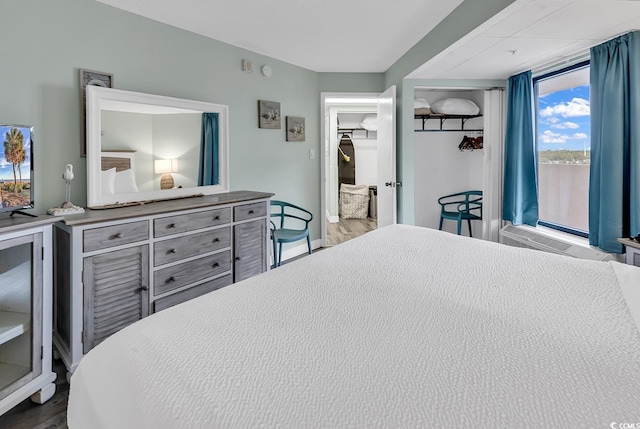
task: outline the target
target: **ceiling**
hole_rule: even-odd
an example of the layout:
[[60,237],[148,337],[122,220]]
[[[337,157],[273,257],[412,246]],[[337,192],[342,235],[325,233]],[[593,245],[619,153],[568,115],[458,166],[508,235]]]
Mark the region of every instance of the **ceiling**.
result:
[[399,8],[398,3],[387,0],[225,0],[97,0],[103,3],[142,16],[196,33],[242,48],[318,72],[384,72],[460,4],[463,0],[403,0]]
[[[269,1],[239,0],[212,1],[208,0],[96,0],[109,5],[242,48],[318,72],[384,72],[460,4],[463,0],[403,0],[401,4],[385,0],[273,0]],[[508,7],[410,74],[410,78],[441,79],[502,79],[525,70],[535,70],[586,55],[590,47],[630,30],[640,29],[640,0],[517,0]]]
[[408,77],[438,79],[503,79],[526,70],[540,70],[566,62],[573,62],[581,57],[586,58],[589,48],[623,33],[640,28],[640,1],[626,0],[519,0],[416,70]]

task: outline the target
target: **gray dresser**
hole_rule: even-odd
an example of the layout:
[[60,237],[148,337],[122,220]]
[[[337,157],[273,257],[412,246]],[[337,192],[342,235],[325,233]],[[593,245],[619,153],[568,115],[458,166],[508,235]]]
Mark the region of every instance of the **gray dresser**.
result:
[[54,265],[55,302],[54,343],[69,372],[74,371],[83,355],[109,336],[145,316],[266,271],[269,267],[268,236],[269,200],[273,194],[247,191],[227,193],[103,210],[88,210],[83,214],[67,216],[54,227],[55,258]]

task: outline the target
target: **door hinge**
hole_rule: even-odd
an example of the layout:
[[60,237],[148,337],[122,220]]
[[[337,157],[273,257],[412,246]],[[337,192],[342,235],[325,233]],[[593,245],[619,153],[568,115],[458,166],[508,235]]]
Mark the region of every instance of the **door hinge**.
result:
[[402,182],[385,182],[385,186],[388,187],[400,187],[402,186]]
[[84,344],[84,331],[81,331],[80,336],[82,337],[80,338],[81,344],[85,345]]
[[40,360],[43,360],[44,358],[44,348],[41,344],[40,350],[41,354],[40,352]]
[[44,247],[42,247],[41,250],[41,259],[44,260]]

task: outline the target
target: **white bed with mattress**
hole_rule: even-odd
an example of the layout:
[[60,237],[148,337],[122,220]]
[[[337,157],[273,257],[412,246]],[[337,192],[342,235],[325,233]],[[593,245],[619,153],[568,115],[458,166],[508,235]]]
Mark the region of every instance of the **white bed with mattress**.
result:
[[594,262],[490,243],[423,228],[397,225],[385,228],[145,318],[104,341],[84,357],[71,380],[68,420],[69,428],[245,428],[268,427],[295,428],[434,428],[438,427],[607,428],[614,422],[640,423],[640,269],[613,262]]

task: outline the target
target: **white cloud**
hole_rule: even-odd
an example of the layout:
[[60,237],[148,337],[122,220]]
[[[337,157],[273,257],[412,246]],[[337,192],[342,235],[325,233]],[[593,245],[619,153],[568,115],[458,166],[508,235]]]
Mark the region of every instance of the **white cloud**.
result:
[[580,140],[588,138],[588,135],[584,133],[576,133],[572,135],[562,134],[554,132],[550,130],[545,130],[539,137],[540,141],[544,143],[554,143],[561,144],[565,143],[569,140]]
[[547,120],[547,123],[552,124],[556,124],[561,121],[560,120],[559,118],[551,117],[550,116]]
[[540,140],[544,143],[564,143],[568,140],[568,136],[556,133],[550,130],[546,130],[539,136]]
[[571,101],[558,104],[553,106],[549,106],[539,111],[542,117],[548,117],[554,115],[559,115],[566,118],[569,117],[573,117],[590,116],[590,105],[589,100],[578,98],[573,98]]
[[[576,123],[572,122],[566,122],[558,123],[558,120],[551,125],[551,128],[558,129],[576,129],[580,128],[580,125]],[[558,118],[553,118],[556,119]]]

